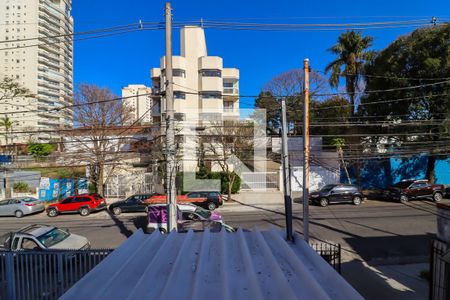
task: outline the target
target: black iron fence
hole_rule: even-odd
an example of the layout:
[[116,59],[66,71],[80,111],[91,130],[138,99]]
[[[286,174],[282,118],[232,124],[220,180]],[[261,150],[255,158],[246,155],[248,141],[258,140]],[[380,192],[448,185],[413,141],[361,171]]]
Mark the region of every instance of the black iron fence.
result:
[[429,296],[430,300],[450,300],[450,246],[443,242],[439,240],[434,240],[431,242],[430,263],[430,278]]
[[330,243],[326,242],[313,242],[315,243],[310,243],[310,246],[326,261],[339,273],[341,273],[341,245],[339,244]]
[[59,250],[45,251],[0,251],[0,299],[17,300],[46,300],[57,299],[65,292],[114,250],[108,249],[100,249],[98,250],[71,250],[63,251]]

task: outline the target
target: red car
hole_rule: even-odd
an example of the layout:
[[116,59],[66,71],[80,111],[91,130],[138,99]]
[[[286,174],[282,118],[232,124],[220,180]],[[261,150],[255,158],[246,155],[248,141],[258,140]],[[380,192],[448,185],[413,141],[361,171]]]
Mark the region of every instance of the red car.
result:
[[72,196],[68,197],[57,203],[49,205],[46,210],[48,216],[54,217],[61,213],[78,212],[81,216],[86,216],[90,214],[90,212],[98,211],[107,208],[106,201],[103,197],[96,194],[81,194],[83,195]]

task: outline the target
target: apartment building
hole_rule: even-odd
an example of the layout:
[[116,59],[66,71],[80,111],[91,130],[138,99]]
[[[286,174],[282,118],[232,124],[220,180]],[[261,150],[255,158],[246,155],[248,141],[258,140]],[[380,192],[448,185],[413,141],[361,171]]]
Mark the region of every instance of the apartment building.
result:
[[128,85],[127,87],[123,87],[122,90],[123,104],[126,105],[132,109],[132,117],[129,122],[130,123],[136,122],[138,119],[140,124],[145,124],[152,123],[152,113],[155,111],[159,111],[153,105],[151,90],[152,89],[144,85]]
[[[239,118],[239,69],[233,68],[223,68],[223,58],[216,56],[208,56],[205,36],[203,28],[195,26],[186,26],[181,29],[180,36],[180,56],[173,56],[173,74],[174,106],[176,118],[184,120],[194,118],[198,115],[199,119],[232,118]],[[164,91],[165,73],[165,57],[161,57],[160,68],[151,68],[152,89],[156,95]],[[165,102],[163,97],[161,100],[161,111],[163,114],[165,107]]]
[[[239,68],[223,68],[223,59],[218,56],[208,56],[205,35],[203,28],[195,26],[185,26],[180,31],[180,55],[173,57],[173,75],[174,109],[176,125],[181,130],[177,130],[179,150],[179,155],[183,158],[183,171],[195,171],[197,167],[197,158],[198,142],[195,138],[199,124],[206,125],[210,122],[229,120],[239,120]],[[152,90],[155,95],[163,95],[165,90],[165,56],[160,58],[160,68],[151,68]],[[165,97],[153,98],[160,103],[160,120],[164,120]]]
[[[13,135],[14,142],[25,142],[31,137],[37,140],[44,141],[59,137],[56,132],[43,132],[32,135],[19,133],[25,131],[45,131],[58,129],[62,126],[72,126],[72,118],[70,110],[48,112],[48,110],[72,104],[73,98],[73,45],[72,41],[73,25],[73,19],[71,15],[71,0],[0,0],[0,40],[5,42],[1,44],[0,57],[0,77],[9,76],[30,90],[35,96],[34,98],[22,98],[6,99],[2,106],[3,117],[7,116],[14,122],[13,131],[19,132]],[[34,112],[21,112],[30,110]]]

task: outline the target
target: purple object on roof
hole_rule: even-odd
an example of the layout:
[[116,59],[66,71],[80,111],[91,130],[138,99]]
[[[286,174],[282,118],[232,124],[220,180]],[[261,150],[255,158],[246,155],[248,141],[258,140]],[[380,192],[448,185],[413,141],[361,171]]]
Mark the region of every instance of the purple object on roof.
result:
[[166,205],[159,205],[155,206],[149,206],[148,209],[148,223],[167,223],[168,218],[167,207]]

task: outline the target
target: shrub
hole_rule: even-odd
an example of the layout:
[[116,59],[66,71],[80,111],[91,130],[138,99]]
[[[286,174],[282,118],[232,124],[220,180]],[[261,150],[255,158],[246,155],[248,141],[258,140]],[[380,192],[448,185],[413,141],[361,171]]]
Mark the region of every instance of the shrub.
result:
[[30,191],[30,189],[27,183],[25,182],[16,182],[15,184],[14,182],[13,188],[14,192],[21,193],[25,193]]

